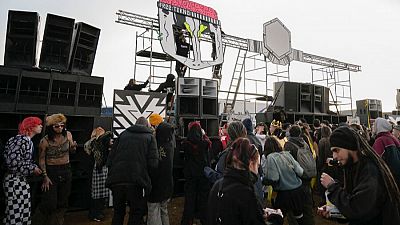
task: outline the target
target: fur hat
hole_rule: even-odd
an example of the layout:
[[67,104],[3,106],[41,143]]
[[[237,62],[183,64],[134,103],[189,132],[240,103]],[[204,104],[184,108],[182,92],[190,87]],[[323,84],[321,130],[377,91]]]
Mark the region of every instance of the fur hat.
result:
[[149,117],[149,121],[152,126],[157,126],[161,123],[163,122],[163,118],[158,114],[151,114]]
[[54,114],[50,116],[47,116],[46,119],[46,126],[49,126],[60,123],[66,123],[67,119],[63,114],[59,113],[58,114]]

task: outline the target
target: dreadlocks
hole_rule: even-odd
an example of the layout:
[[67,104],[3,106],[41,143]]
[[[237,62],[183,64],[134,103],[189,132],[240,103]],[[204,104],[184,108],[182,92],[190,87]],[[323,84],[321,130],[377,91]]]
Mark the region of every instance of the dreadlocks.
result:
[[372,160],[374,164],[378,167],[379,171],[382,175],[385,186],[388,192],[389,197],[392,202],[396,204],[397,208],[398,207],[400,206],[400,198],[399,189],[391,172],[389,168],[382,158],[378,156],[376,152],[373,149],[368,143],[366,139],[359,133],[352,129],[349,129],[353,131],[353,135],[357,138],[359,146],[359,150],[358,153],[360,158],[368,158]]

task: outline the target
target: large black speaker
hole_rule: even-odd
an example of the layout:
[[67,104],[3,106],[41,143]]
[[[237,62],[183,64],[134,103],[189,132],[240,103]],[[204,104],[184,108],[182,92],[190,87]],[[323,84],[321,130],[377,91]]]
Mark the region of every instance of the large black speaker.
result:
[[323,86],[315,85],[314,86],[314,113],[327,113],[329,109],[329,88]]
[[100,29],[92,26],[85,23],[80,22],[75,24],[74,30],[73,37],[74,42],[72,52],[71,50],[70,62],[69,64],[71,73],[90,76],[91,75],[98,43],[100,33]]
[[176,99],[177,109],[177,116],[192,116],[196,117],[200,116],[200,79],[198,78],[179,78],[177,82],[177,95]]
[[213,80],[201,79],[200,93],[201,111],[201,115],[202,117],[213,118],[217,118],[219,113],[218,110],[218,84],[216,80]]
[[6,36],[6,42],[4,58],[4,66],[26,68],[33,68],[36,64],[36,58],[37,38],[38,34],[39,14],[35,12],[17,11],[9,10],[8,16],[8,20]]
[[300,112],[313,112],[314,103],[313,100],[313,95],[314,87],[312,84],[306,83],[301,83],[300,86],[300,101],[299,106]]
[[19,80],[19,76],[21,72],[20,69],[3,67],[1,65],[0,70],[0,103],[1,101],[0,107],[0,111],[3,112],[11,112],[15,110],[15,106],[17,94]]
[[43,69],[48,69],[62,71],[64,72],[68,70],[68,65],[72,42],[72,38],[74,29],[74,24],[75,20],[70,18],[60,16],[51,14],[47,14],[46,22],[43,39],[39,66]]
[[276,100],[275,101],[275,106],[283,107],[284,110],[288,112],[299,112],[299,83],[289,82],[278,82],[274,83],[274,91]]

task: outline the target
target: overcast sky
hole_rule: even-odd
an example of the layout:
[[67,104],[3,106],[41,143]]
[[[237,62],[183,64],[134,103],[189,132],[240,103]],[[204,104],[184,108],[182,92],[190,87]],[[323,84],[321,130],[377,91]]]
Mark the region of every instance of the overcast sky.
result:
[[[197,2],[214,8],[218,13],[224,32],[231,35],[258,40],[262,40],[262,24],[277,17],[291,30],[292,47],[308,53],[331,58],[362,66],[362,72],[352,74],[352,85],[353,101],[368,98],[374,98],[382,100],[384,111],[392,111],[395,107],[395,101],[396,89],[400,89],[399,67],[400,63],[400,0],[347,0],[325,1],[318,0],[298,1],[282,0],[278,1],[256,0],[197,0]],[[76,22],[85,22],[101,29],[100,38],[93,71],[93,75],[105,77],[104,91],[108,107],[112,104],[112,97],[113,89],[123,88],[129,79],[133,77],[134,65],[135,33],[141,29],[115,23],[116,17],[115,12],[120,9],[156,18],[157,14],[156,0],[96,0],[64,0],[0,0],[0,64],[3,64],[8,9],[39,12],[41,19],[41,32],[43,32],[46,14],[50,13],[75,18]],[[311,82],[311,65],[297,62],[293,62],[290,68],[291,80],[296,81]],[[138,80],[145,80],[148,74],[137,74]],[[233,58],[229,55],[226,60]]]

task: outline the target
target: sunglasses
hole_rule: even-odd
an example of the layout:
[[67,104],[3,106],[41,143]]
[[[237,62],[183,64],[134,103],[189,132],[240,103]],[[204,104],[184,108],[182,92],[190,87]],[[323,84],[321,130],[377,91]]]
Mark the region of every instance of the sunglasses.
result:
[[54,127],[52,128],[56,128],[56,129],[60,128],[64,128],[66,126],[63,124],[57,124],[52,126]]

